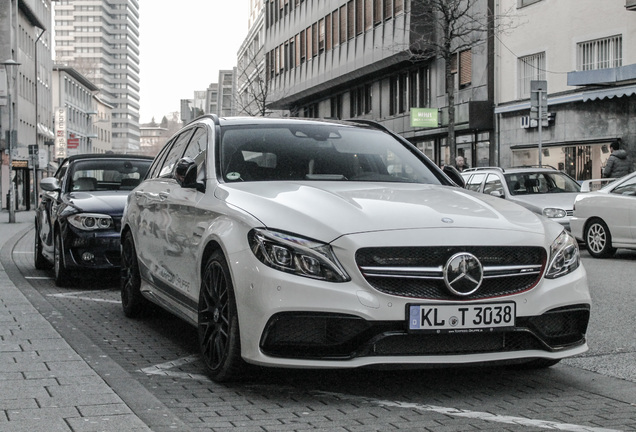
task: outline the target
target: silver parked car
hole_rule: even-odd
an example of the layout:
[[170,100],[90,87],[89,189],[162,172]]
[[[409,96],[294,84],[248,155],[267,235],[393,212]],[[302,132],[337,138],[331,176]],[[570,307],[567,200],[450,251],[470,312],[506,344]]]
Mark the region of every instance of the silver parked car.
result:
[[590,255],[596,258],[604,258],[613,256],[617,248],[636,249],[636,173],[632,173],[610,183],[599,190],[579,195],[575,202],[575,210],[571,223],[573,235],[584,242]]
[[573,204],[576,197],[581,191],[580,185],[571,177],[563,172],[547,166],[540,167],[523,167],[502,169],[498,167],[485,167],[468,169],[462,172],[467,189],[503,198],[521,205],[536,213],[547,217],[559,223],[569,230],[570,222],[573,212]]

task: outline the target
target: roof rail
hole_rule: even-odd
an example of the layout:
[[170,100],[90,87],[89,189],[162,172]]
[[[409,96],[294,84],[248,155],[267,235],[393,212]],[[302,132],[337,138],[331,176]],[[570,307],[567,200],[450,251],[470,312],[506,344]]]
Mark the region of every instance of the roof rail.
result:
[[543,164],[539,165],[538,164],[536,165],[526,165],[514,166],[510,168],[545,168],[549,169],[558,170],[558,169],[550,165]]
[[197,117],[187,123],[188,125],[198,120],[206,118],[212,119],[215,124],[218,125],[219,123],[219,119],[217,115],[215,114],[204,114],[202,115]]
[[463,172],[471,172],[487,170],[493,170],[491,169],[502,171],[500,172],[505,172],[505,170],[503,168],[495,166],[490,166],[486,167],[477,167],[464,169]]

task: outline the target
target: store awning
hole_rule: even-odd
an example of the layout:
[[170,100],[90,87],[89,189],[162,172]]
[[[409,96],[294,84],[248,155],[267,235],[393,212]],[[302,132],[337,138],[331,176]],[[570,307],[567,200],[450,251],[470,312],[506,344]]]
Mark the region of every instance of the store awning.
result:
[[614,87],[591,91],[587,91],[583,92],[583,103],[591,100],[601,100],[606,98],[610,99],[616,97],[631,96],[636,94],[636,84],[631,86],[626,86]]
[[51,129],[44,125],[40,123],[39,122],[37,126],[38,130],[38,133],[48,139],[52,139],[56,138],[54,133]]

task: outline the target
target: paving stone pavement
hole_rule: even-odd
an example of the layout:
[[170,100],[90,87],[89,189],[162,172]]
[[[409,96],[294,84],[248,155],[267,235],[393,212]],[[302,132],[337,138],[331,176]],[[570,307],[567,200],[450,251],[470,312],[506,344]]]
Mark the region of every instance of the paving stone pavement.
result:
[[[126,400],[135,400],[136,406],[132,407],[126,404],[107,381],[98,374],[91,365],[78,354],[33,305],[37,298],[27,298],[11,280],[10,275],[15,269],[5,268],[0,261],[0,430],[14,432],[106,432],[183,431],[189,429],[183,422],[175,417],[162,403],[131,379],[125,388],[128,393]],[[16,212],[16,223],[8,223],[8,211],[1,211],[0,216],[0,250],[3,257],[12,252],[3,247],[11,238],[33,228],[34,211]],[[126,373],[113,363],[113,379],[125,379]],[[86,351],[91,350],[90,341],[86,338]]]

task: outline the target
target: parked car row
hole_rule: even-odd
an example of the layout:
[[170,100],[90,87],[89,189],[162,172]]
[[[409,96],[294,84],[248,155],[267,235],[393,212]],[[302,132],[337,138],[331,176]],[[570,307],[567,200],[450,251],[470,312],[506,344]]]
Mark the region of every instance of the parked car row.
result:
[[[249,365],[314,368],[345,368],[375,366],[440,366],[503,363],[545,368],[588,349],[586,335],[591,303],[586,273],[581,263],[577,241],[564,226],[490,194],[476,194],[460,187],[464,182],[457,171],[441,170],[407,140],[372,122],[202,116],[174,135],[153,161],[142,182],[129,192],[122,217],[94,207],[83,210],[82,204],[91,194],[98,200],[100,191],[88,192],[73,189],[78,176],[60,172],[47,192],[68,205],[71,221],[64,226],[60,215],[36,240],[36,267],[53,233],[71,229],[86,230],[91,236],[79,236],[59,246],[77,248],[65,255],[80,263],[84,245],[96,241],[99,230],[121,236],[121,293],[123,312],[130,318],[143,318],[156,304],[190,323],[197,330],[201,356],[212,379],[223,382],[240,376]],[[554,183],[567,191],[569,182]]]
[[503,198],[517,203],[537,213],[560,223],[585,245],[591,256],[598,258],[610,257],[620,248],[636,249],[636,173],[617,179],[603,179],[584,181],[582,187],[568,175],[553,168],[543,166],[502,169],[497,167],[486,167],[465,170],[462,174],[467,189]]

